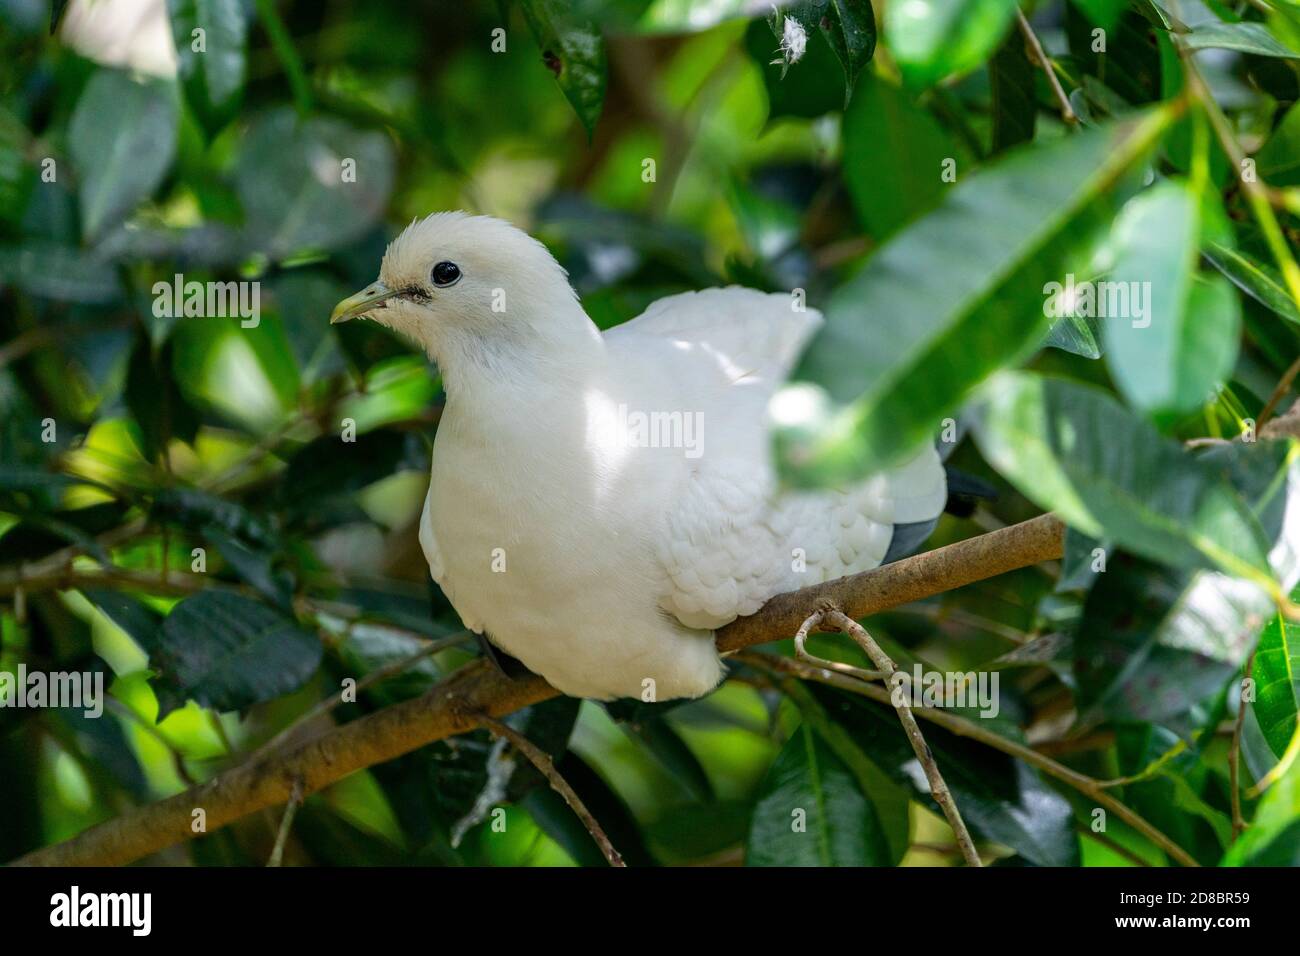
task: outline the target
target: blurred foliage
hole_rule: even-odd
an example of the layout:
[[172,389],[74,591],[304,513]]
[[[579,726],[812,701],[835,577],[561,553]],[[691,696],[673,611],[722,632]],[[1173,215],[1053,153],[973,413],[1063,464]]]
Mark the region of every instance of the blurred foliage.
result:
[[[428,580],[415,536],[442,399],[426,359],[370,322],[328,326],[331,305],[374,278],[385,243],[412,217],[457,207],[507,217],[549,243],[602,329],[629,319],[662,295],[724,282],[803,292],[829,321],[777,405],[779,456],[792,484],[827,484],[879,467],[943,430],[951,463],[997,486],[997,501],[938,527],[936,545],[1052,508],[1071,525],[1062,567],[1027,569],[877,617],[867,624],[904,668],[1000,672],[1002,713],[983,725],[1095,778],[1203,864],[1300,864],[1300,646],[1292,591],[1300,578],[1300,465],[1294,439],[1260,436],[1261,419],[1291,406],[1300,332],[1300,7],[1295,1],[1057,0],[1018,8],[1008,0],[818,0],[772,6],[732,0],[503,0],[499,3],[224,0],[0,0],[0,667],[102,672],[112,699],[98,721],[73,710],[0,709],[0,857],[9,858],[218,773],[261,747],[419,695],[474,653],[449,605]],[[511,723],[549,753],[630,863],[932,865],[960,860],[891,710],[861,696],[735,664],[729,682],[703,701],[651,707],[556,700],[512,716]],[[288,860],[331,864],[603,864],[593,840],[532,767],[481,732],[441,742],[342,781],[308,800],[295,824]],[[987,746],[927,724],[926,734],[969,826],[992,859],[1028,865],[1166,864],[1167,853],[1113,814],[1099,833],[1094,800]],[[264,820],[245,820],[159,856],[161,862],[215,865],[264,861],[271,837]],[[255,284],[258,315],[187,307],[187,282]],[[1090,314],[1069,278],[1148,290],[1119,317]],[[347,702],[322,714],[314,705],[383,668]],[[813,651],[864,665],[841,641],[819,636]]]

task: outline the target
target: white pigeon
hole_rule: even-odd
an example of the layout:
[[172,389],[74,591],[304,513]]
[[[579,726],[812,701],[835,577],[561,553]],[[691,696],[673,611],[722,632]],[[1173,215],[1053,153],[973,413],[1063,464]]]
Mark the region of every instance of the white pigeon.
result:
[[387,248],[377,282],[335,308],[332,323],[366,315],[421,344],[442,373],[447,400],[434,443],[431,479],[419,535],[432,575],[464,622],[568,695],[598,699],[698,697],[714,689],[724,675],[712,630],[758,609],[772,595],[875,567],[885,559],[897,525],[934,521],[946,504],[946,473],[932,445],[901,466],[840,491],[782,492],[771,459],[767,405],[822,319],[815,310],[796,310],[793,297],[730,286],[661,298],[639,317],[602,334],[585,313],[562,268],[542,244],[504,221],[450,211],[414,222]]

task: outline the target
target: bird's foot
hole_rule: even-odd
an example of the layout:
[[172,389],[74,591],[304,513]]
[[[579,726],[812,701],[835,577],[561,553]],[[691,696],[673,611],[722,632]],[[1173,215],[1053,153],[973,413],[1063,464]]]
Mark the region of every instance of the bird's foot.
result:
[[530,675],[532,672],[518,659],[494,646],[486,634],[476,632],[475,637],[483,654],[500,674],[510,680],[517,680]]

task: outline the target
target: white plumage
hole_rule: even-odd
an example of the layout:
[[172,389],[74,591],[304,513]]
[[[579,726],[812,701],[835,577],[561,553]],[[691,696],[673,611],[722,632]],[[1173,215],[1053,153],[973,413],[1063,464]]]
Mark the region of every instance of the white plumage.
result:
[[[694,697],[709,692],[724,675],[711,630],[754,611],[773,594],[875,567],[887,553],[895,524],[932,520],[947,498],[944,472],[935,449],[928,447],[901,467],[839,491],[778,493],[769,447],[767,403],[822,320],[816,311],[795,311],[791,296],[733,287],[665,297],[635,319],[602,335],[584,313],[558,264],[538,242],[499,220],[446,212],[413,224],[389,246],[377,285],[339,307],[340,319],[364,312],[422,343],[443,373],[448,400],[437,434],[420,538],[432,574],[464,621],[567,694],[601,699]],[[438,263],[455,263],[457,280],[442,288],[430,276]]]

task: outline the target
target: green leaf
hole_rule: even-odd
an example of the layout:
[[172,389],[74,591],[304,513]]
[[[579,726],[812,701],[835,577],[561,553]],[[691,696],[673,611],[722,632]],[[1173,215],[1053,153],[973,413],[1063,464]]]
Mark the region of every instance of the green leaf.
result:
[[1035,85],[1035,71],[1026,54],[1024,38],[1017,32],[1011,32],[998,48],[989,65],[989,73],[993,118],[992,149],[995,155],[1019,143],[1033,141],[1037,111]]
[[88,589],[83,591],[84,596],[130,637],[140,649],[153,658],[159,648],[162,620],[156,612],[138,600],[120,592],[101,589]]
[[606,57],[604,43],[599,30],[594,23],[575,18],[568,5],[558,0],[522,0],[525,16],[541,50],[544,64],[555,76],[562,91],[574,109],[590,137],[600,116],[606,89]]
[[966,72],[982,64],[1002,40],[1015,11],[1015,0],[910,0],[887,4],[885,11],[885,35],[905,80],[911,85],[928,86],[951,74]]
[[1275,757],[1281,759],[1297,730],[1297,715],[1300,711],[1300,629],[1286,620],[1281,614],[1273,614],[1262,633],[1256,650],[1253,675],[1256,685],[1256,699],[1253,706],[1260,729]]
[[867,75],[861,80],[853,100],[845,114],[843,128],[846,183],[858,217],[872,237],[882,241],[939,204],[949,186],[941,180],[944,160],[958,158],[958,151],[942,127],[904,91],[877,76]]
[[715,796],[706,771],[691,749],[671,725],[663,718],[628,722],[623,725],[628,732],[642,742],[659,763],[689,792],[692,798],[699,802],[712,801]]
[[1261,799],[1251,824],[1226,853],[1221,864],[1226,866],[1258,865],[1300,865],[1297,859],[1297,849],[1300,845],[1300,760],[1285,774],[1269,788]]
[[120,287],[116,272],[112,265],[89,252],[43,239],[29,238],[20,245],[0,246],[0,283],[11,284],[33,295],[62,301],[98,304],[111,302],[120,297]]
[[984,457],[1027,497],[1045,509],[1055,510],[1066,523],[1093,537],[1106,539],[1150,559],[1185,567],[1213,565],[1277,591],[1268,561],[1264,532],[1239,495],[1218,472],[1128,412],[1108,394],[1094,387],[1023,373],[1005,373],[988,387],[975,434]]
[[356,240],[378,220],[388,200],[394,178],[394,159],[391,145],[383,133],[362,131],[331,117],[300,119],[292,109],[282,108],[260,117],[246,133],[235,170],[235,183],[250,236],[267,254],[279,259],[307,250],[325,250],[343,247]]
[[746,846],[746,864],[753,866],[889,866],[887,844],[873,804],[859,788],[853,774],[806,721],[799,727],[778,754],[761,786]]
[[427,446],[417,434],[388,429],[377,429],[358,436],[355,441],[345,441],[337,434],[325,434],[304,445],[290,460],[281,492],[284,508],[291,513],[307,512],[325,498],[352,494],[401,470],[426,472],[428,468]]
[[1023,358],[1041,344],[1052,321],[1044,300],[1046,282],[1059,278],[1071,264],[1110,187],[1145,153],[1168,121],[1167,114],[1156,111],[1134,122],[1073,136],[1042,147],[1017,151],[955,187],[942,206],[894,238],[830,298],[826,326],[807,352],[799,375],[822,384],[840,401],[855,399],[851,406],[803,431],[794,416],[777,414],[777,440],[790,478],[801,484],[838,481],[900,461],[929,436],[988,375]]
[[1121,15],[1128,6],[1128,0],[1071,0],[1081,10],[1092,24],[1105,30],[1109,31],[1115,27]]
[[273,548],[278,539],[270,523],[241,504],[197,489],[178,487],[159,489],[155,494],[151,517],[157,520],[173,522],[194,532],[214,528],[247,542]]
[[1088,359],[1099,359],[1102,354],[1100,340],[1102,336],[1101,321],[1096,317],[1065,315],[1058,319],[1051,327],[1045,345],[1049,347],[1054,347]]
[[1073,645],[1081,724],[1091,724],[1105,719],[1155,722],[1179,715],[1220,693],[1242,664],[1271,606],[1269,596],[1253,584],[1215,572],[1176,570],[1114,554],[1089,593]]
[[[778,9],[774,7],[761,39],[749,34],[747,39],[751,54],[762,67],[774,108],[771,115],[778,115],[775,104],[780,103],[790,115],[814,116],[849,104],[860,70],[873,56],[877,41],[875,19],[869,0],[800,0]],[[844,96],[838,98],[829,87],[826,65],[832,58],[838,62],[844,81]],[[801,100],[797,103],[793,92],[778,89],[794,68],[799,71]],[[819,88],[813,82],[814,74],[823,81]],[[820,112],[808,111],[821,106]]]
[[1276,270],[1245,252],[1231,248],[1218,242],[1210,241],[1202,251],[1205,258],[1236,286],[1283,318],[1300,325],[1300,313]]
[[77,103],[68,128],[69,150],[78,181],[83,235],[88,239],[96,239],[119,222],[159,185],[170,166],[175,152],[179,110],[175,85],[156,80],[139,80],[119,70],[101,69],[94,73]]
[[[178,58],[178,69],[190,104],[205,120],[217,125],[236,107],[245,81],[247,20],[241,0],[167,0]],[[203,51],[194,51],[196,29],[202,29]]]
[[1119,388],[1129,402],[1159,421],[1169,422],[1204,405],[1235,365],[1240,328],[1239,301],[1225,280],[1198,281],[1196,270],[1201,240],[1201,197],[1186,181],[1166,179],[1128,202],[1115,226],[1116,264],[1110,276],[1097,286],[1096,309],[1106,317],[1103,332],[1107,363]]
[[[924,727],[925,739],[966,823],[977,836],[1011,847],[1029,862],[1041,866],[1078,865],[1078,840],[1073,832],[1071,805],[1027,766],[1007,756],[927,723]],[[928,785],[893,708],[823,685],[810,685],[809,689],[833,720],[894,779],[907,784],[920,799],[937,813],[941,812],[929,797]]]
[[876,22],[870,0],[830,0],[825,6],[820,20],[821,30],[838,58],[845,75],[845,104],[850,100],[860,71],[872,58],[877,42]]
[[1294,59],[1300,59],[1300,52],[1294,51],[1277,40],[1264,24],[1256,22],[1227,23],[1215,21],[1208,21],[1195,27],[1183,38],[1188,49],[1197,50],[1210,48],[1225,49],[1261,56]]
[[838,75],[841,70],[825,35],[819,32],[810,34],[804,55],[798,62],[787,66],[779,54],[778,41],[774,38],[772,29],[764,19],[754,19],[745,32],[745,44],[750,57],[761,72],[768,97],[768,121],[785,116],[815,118],[843,107],[844,100],[838,87]]
[[[1067,527],[1064,541],[1061,571],[1055,590],[1058,592],[1077,589],[1086,589],[1092,586],[1098,574],[1102,573],[1106,556],[1113,549],[1105,543],[1082,533],[1073,527]],[[1098,554],[1098,548],[1102,553]]]
[[1216,471],[1225,482],[1234,488],[1260,526],[1274,575],[1284,591],[1294,588],[1300,580],[1300,444],[1287,440],[1236,441],[1213,446],[1199,453],[1198,462]]
[[220,712],[244,710],[256,703],[271,700],[299,689],[315,672],[322,658],[322,645],[316,635],[301,628],[293,618],[240,595],[218,590],[206,590],[180,601],[165,619],[158,647],[160,674],[154,684],[160,703],[159,720],[188,699]]
[[25,158],[31,136],[20,120],[7,109],[0,107],[0,221],[15,221],[21,216],[35,178],[28,167]]
[[[566,751],[557,762],[557,769],[578,795],[593,817],[598,821],[613,845],[629,866],[649,866],[657,863],[645,846],[640,828],[625,804],[603,779],[572,751]],[[548,786],[534,788],[523,798],[522,805],[542,830],[562,847],[579,865],[605,867],[608,863],[583,822],[576,815],[562,796]],[[674,833],[670,845],[679,847],[685,834]],[[661,818],[657,823],[662,825],[677,821]],[[676,819],[678,813],[665,815]],[[698,837],[698,831],[691,834]]]
[[146,336],[140,336],[129,362],[123,396],[126,404],[140,430],[145,457],[151,461],[166,450],[167,444],[173,438],[192,444],[197,434],[199,422],[196,415],[186,402],[172,374],[171,350],[168,344],[156,355]]
[[1273,186],[1291,186],[1300,185],[1300,103],[1289,109],[1269,139],[1255,155],[1258,176]]

